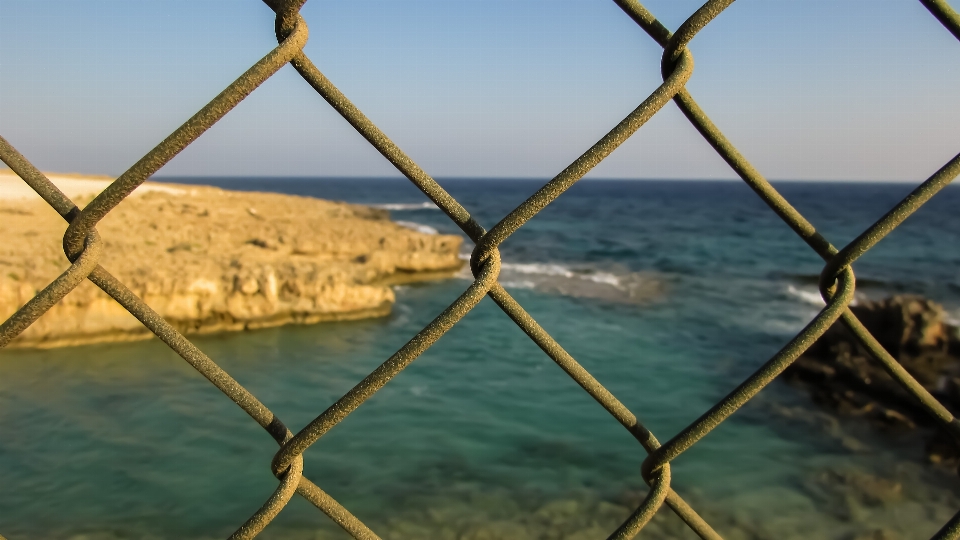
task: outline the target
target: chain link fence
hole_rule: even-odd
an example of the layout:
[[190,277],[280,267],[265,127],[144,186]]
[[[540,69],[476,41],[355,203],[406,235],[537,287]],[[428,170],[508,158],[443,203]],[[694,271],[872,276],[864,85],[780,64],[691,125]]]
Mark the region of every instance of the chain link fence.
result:
[[[960,441],[960,422],[904,369],[865,328],[848,307],[856,290],[852,264],[960,173],[960,155],[956,156],[847,246],[837,249],[782,197],[717,128],[684,87],[694,68],[688,42],[735,0],[709,0],[672,33],[636,0],[613,0],[634,22],[664,49],[661,68],[664,83],[605,136],[488,231],[366,117],[319,70],[303,52],[309,29],[298,11],[307,0],[263,0],[276,14],[277,48],[270,52],[97,196],[82,211],[7,141],[0,137],[0,158],[68,222],[62,248],[72,265],[0,326],[1,349],[87,278],[109,295],[262,426],[280,446],[270,465],[280,485],[230,539],[252,539],[277,516],[296,493],[305,498],[356,539],[373,540],[380,537],[303,474],[303,452],[396,376],[488,295],[548,356],[631,433],[648,454],[640,471],[650,488],[643,502],[608,538],[632,539],[665,504],[703,539],[716,540],[722,538],[671,486],[671,461],[694,445],[772,381],[839,319],[871,354],[950,433]],[[387,360],[295,435],[262,403],[98,263],[104,246],[95,226],[139,186],[288,62],[320,95],[405,176],[445,212],[476,245],[469,263],[476,279],[459,298]],[[671,100],[746,184],[825,261],[819,286],[826,305],[818,315],[761,368],[690,425],[663,444],[612,394],[555,341],[499,283],[500,257],[498,246],[622,144]],[[918,0],[959,40],[960,16],[943,0]],[[960,539],[960,511],[934,536],[938,539]]]

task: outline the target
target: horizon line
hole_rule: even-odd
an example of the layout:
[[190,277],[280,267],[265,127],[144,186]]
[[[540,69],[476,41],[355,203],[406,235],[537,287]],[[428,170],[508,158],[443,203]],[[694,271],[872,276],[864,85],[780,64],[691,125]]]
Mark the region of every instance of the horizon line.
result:
[[[345,175],[195,175],[164,175],[149,177],[150,181],[164,181],[216,179],[251,180],[270,180],[268,179],[307,181],[314,180],[410,180],[401,175],[359,175],[355,176]],[[581,178],[577,183],[584,181],[637,182],[745,182],[740,178],[703,178],[675,177],[671,178],[653,177],[605,177],[593,178]],[[772,183],[812,183],[903,184],[919,185],[925,180],[857,179],[810,179],[781,178],[766,180]],[[549,182],[553,177],[514,176],[434,176],[434,180],[473,181],[528,181]]]
[[[383,180],[408,179],[401,175],[247,175],[225,174],[178,174],[176,175],[157,175],[149,177],[146,181],[173,182],[191,180],[216,179],[251,180],[265,180],[269,179],[307,181],[314,180]],[[576,182],[586,181],[623,182],[744,182],[740,177],[729,177],[697,178],[691,177],[585,177]],[[926,180],[882,179],[822,179],[779,178],[766,180],[773,183],[892,184],[902,184],[919,185]],[[431,177],[437,180],[452,181],[527,181],[549,182],[553,177],[517,176],[450,176],[445,175]],[[95,174],[91,173],[43,171],[43,175],[58,176],[76,176],[107,179],[117,179],[116,175]],[[0,167],[0,173],[16,174],[7,167]],[[952,181],[949,185],[955,185]]]

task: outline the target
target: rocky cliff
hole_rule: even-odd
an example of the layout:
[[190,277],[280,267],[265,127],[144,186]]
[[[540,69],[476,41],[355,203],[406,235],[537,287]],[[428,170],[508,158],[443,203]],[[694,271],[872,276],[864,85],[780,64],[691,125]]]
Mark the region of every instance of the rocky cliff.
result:
[[[186,334],[205,333],[388,315],[395,298],[390,284],[452,276],[462,264],[458,256],[461,237],[416,232],[391,222],[386,211],[355,205],[287,195],[227,191],[205,186],[146,184],[97,225],[105,244],[101,265],[127,285],[161,315]],[[4,320],[68,267],[60,245],[66,223],[40,199],[0,199],[0,321]],[[89,282],[85,282],[11,343],[9,347],[51,347],[103,341],[138,339],[151,336],[131,315]],[[75,200],[82,205],[91,199],[86,196]]]

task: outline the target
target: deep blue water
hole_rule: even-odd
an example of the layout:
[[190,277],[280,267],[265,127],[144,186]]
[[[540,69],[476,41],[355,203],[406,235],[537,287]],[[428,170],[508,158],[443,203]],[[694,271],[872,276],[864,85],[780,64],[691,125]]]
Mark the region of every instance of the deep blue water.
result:
[[[713,404],[784,345],[819,309],[815,282],[823,262],[743,184],[732,182],[593,181],[578,183],[502,245],[502,283],[545,328],[664,442]],[[623,428],[563,373],[488,299],[431,349],[306,453],[306,474],[386,538],[603,538],[589,532],[624,519],[645,488],[638,472],[644,453]],[[57,350],[0,352],[0,530],[7,538],[210,538],[227,535],[265,500],[276,484],[268,469],[276,445],[256,424],[162,344],[154,341]],[[921,450],[908,438],[877,434],[849,419],[831,428],[801,391],[777,382],[674,463],[674,487],[731,538],[845,538],[881,527],[915,538],[929,537],[960,505],[960,493],[947,473],[921,463]],[[420,330],[470,284],[466,277],[398,288],[394,312],[384,319],[281,328],[200,338],[193,341],[297,431]],[[918,293],[942,302],[956,320],[960,314],[960,191],[950,186],[854,265],[861,296]],[[204,179],[198,182],[234,189],[280,192],[392,207],[392,219],[457,234],[456,227],[406,180]],[[838,248],[852,239],[912,189],[909,185],[782,183],[776,187]],[[530,180],[448,180],[441,182],[487,229],[542,185]],[[840,504],[816,482],[827,471],[855,471],[902,483],[902,497],[883,506]],[[320,512],[296,498],[263,536],[277,538],[343,538]],[[807,410],[815,421],[798,421],[783,410]],[[489,523],[499,523],[511,533],[490,533]]]

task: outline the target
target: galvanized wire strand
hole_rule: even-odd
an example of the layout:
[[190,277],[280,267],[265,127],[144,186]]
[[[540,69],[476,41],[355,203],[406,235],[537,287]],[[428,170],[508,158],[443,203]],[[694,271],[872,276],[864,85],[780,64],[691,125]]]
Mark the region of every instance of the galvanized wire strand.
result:
[[[216,386],[227,395],[265,429],[278,421],[265,406],[217,365],[117,279],[98,265],[89,275],[89,279],[115,300]],[[77,208],[68,198],[34,166],[15,150],[4,140],[0,139],[0,160],[9,165],[16,165],[30,181],[37,192],[56,201],[60,209]],[[286,427],[279,431],[275,429],[270,432],[279,443],[285,439]],[[68,210],[60,215],[71,214]]]
[[301,480],[296,492],[318,508],[345,531],[357,540],[382,540],[376,534],[332,497],[304,476]]
[[688,503],[687,503],[671,488],[665,500],[665,502],[669,508],[689,526],[694,533],[704,540],[724,540]]
[[[814,227],[787,202],[752,166],[721,133],[685,89],[677,98],[678,104],[694,125],[715,149],[760,197],[810,245],[827,260],[820,288],[827,287],[833,283],[839,269],[848,265],[865,252],[946,185],[960,172],[960,154],[952,160],[860,236],[839,253],[816,231]],[[952,431],[956,431],[958,427],[952,415],[899,365],[867,331],[848,308],[844,313],[843,320],[861,342],[894,378],[898,381]]]
[[956,436],[960,436],[958,429],[957,421],[952,413],[947,409],[910,375],[870,333],[856,317],[848,307],[842,315],[842,322],[869,352],[877,360],[893,379],[899,382],[907,392],[911,394],[937,419]]
[[925,6],[944,27],[954,35],[960,41],[960,15],[950,5],[946,0],[919,0],[921,4]]
[[83,250],[75,262],[57,278],[38,293],[0,325],[0,348],[5,346],[82,282],[96,267],[101,256],[103,245],[95,229],[87,235]]
[[292,461],[288,469],[279,476],[280,484],[268,500],[235,532],[230,536],[228,540],[248,540],[257,536],[280,512],[286,505],[297,490],[302,478],[303,468],[303,457]]
[[609,536],[607,540],[628,540],[633,538],[653,517],[665,501],[670,490],[671,473],[668,463],[653,473],[650,490],[641,504],[614,533]]
[[960,513],[958,513],[933,536],[931,540],[955,540],[960,537]]
[[710,22],[732,4],[736,0],[709,0],[681,24],[677,31],[670,36],[664,48],[663,61],[664,67],[669,64],[669,68],[665,67],[663,76],[665,80],[673,69],[673,65],[678,59],[682,52],[693,38]]
[[666,47],[672,35],[672,34],[663,24],[658,21],[652,13],[636,0],[612,0],[616,4],[656,42],[662,47]]

